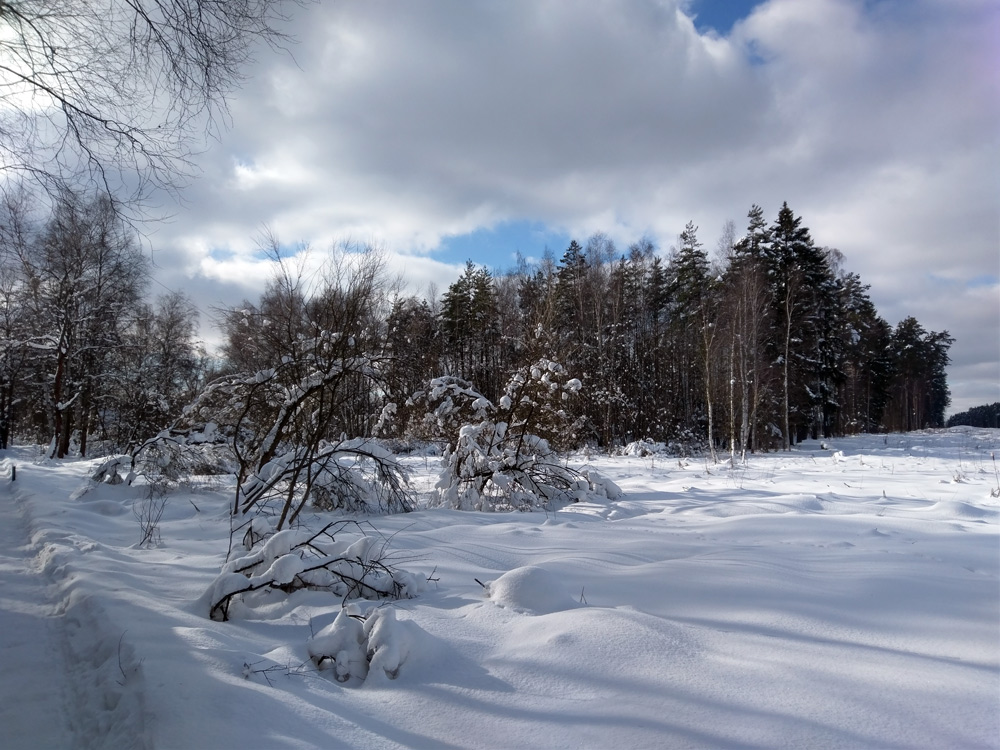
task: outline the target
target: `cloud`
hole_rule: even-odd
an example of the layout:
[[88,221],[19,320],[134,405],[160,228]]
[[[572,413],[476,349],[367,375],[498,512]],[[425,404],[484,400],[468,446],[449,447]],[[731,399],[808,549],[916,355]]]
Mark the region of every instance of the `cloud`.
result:
[[[699,34],[684,11],[691,4],[660,0],[519,0],[508,3],[367,0],[363,3],[316,3],[295,13],[293,57],[261,54],[259,67],[231,108],[233,127],[198,160],[204,176],[193,184],[174,224],[162,232],[165,253],[176,258],[174,270],[193,279],[253,279],[241,264],[254,257],[253,236],[265,223],[281,237],[322,247],[346,238],[381,243],[410,278],[444,288],[461,270],[433,260],[442,239],[515,222],[533,222],[582,238],[601,229],[623,244],[647,233],[669,248],[688,219],[701,227],[701,240],[711,248],[727,219],[742,227],[751,203],[760,203],[771,218],[785,199],[821,243],[844,251],[847,269],[861,274],[881,312],[893,323],[911,313],[928,329],[953,332],[956,367],[974,367],[984,356],[1000,362],[997,348],[972,356],[969,339],[999,340],[994,317],[967,313],[977,305],[995,311],[998,304],[968,286],[969,280],[998,272],[998,179],[1000,172],[1000,8],[991,0],[772,0],[762,3],[726,36]],[[990,389],[981,383],[967,397],[978,398]]]

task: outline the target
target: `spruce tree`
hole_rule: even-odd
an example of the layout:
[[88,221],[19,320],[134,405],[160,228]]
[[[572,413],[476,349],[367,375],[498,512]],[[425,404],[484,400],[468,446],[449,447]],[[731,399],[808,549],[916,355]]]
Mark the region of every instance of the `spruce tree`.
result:
[[773,305],[772,353],[780,371],[782,402],[781,418],[784,448],[809,434],[816,437],[829,431],[836,407],[834,397],[838,366],[833,336],[838,317],[836,284],[824,253],[815,246],[808,229],[802,225],[802,219],[794,214],[785,202],[770,230],[771,240],[764,254]]
[[711,360],[716,331],[713,310],[714,292],[707,255],[697,237],[697,227],[689,221],[679,238],[681,244],[671,262],[670,293],[672,304],[671,326],[678,345],[675,357],[678,367],[680,405],[683,430],[706,436],[711,447],[713,443],[713,417]]

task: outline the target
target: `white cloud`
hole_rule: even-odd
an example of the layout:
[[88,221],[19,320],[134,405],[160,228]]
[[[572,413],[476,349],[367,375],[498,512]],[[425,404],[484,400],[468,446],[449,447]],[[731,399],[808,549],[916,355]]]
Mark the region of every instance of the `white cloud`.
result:
[[[253,235],[266,223],[281,237],[322,247],[344,238],[376,241],[403,257],[393,262],[421,286],[434,279],[444,289],[459,270],[432,260],[440,238],[523,218],[563,229],[582,238],[600,228],[623,242],[652,232],[666,248],[689,219],[695,221],[708,248],[728,218],[742,228],[749,205],[759,202],[771,218],[786,199],[820,243],[841,248],[890,322],[912,313],[928,328],[956,335],[955,368],[976,366],[966,340],[1000,338],[995,319],[961,313],[985,302],[968,280],[998,273],[998,182],[1000,171],[1000,88],[997,75],[1000,8],[991,0],[769,0],[725,37],[701,36],[671,0],[523,0],[509,3],[370,0],[309,5],[296,13],[294,59],[263,54],[259,71],[232,105],[233,129],[201,157],[204,176],[194,184],[175,224],[162,231],[167,253],[176,253],[190,277],[255,279],[241,264],[254,257]],[[205,257],[221,247],[234,253],[229,261]],[[990,388],[981,383],[967,391],[973,400]]]

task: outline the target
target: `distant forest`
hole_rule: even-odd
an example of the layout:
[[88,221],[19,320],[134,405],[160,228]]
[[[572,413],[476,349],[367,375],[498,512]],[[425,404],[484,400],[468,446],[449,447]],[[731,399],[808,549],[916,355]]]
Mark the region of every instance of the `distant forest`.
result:
[[952,415],[947,422],[948,427],[963,425],[988,428],[1000,428],[1000,401],[992,404],[974,407],[966,411]]
[[[926,330],[911,316],[892,326],[879,315],[858,275],[845,270],[840,252],[817,246],[800,218],[785,203],[771,224],[755,204],[743,232],[730,223],[711,259],[690,222],[667,254],[645,240],[621,250],[604,234],[571,244],[558,260],[551,256],[499,273],[469,263],[456,281],[434,299],[398,295],[374,251],[356,248],[334,255],[323,279],[305,280],[286,258],[260,298],[222,312],[222,357],[208,357],[197,342],[197,311],[183,295],[171,294],[148,303],[149,263],[106,199],[65,195],[48,217],[34,217],[26,204],[7,197],[0,220],[0,445],[14,436],[51,444],[51,456],[121,451],[175,423],[194,400],[206,403],[237,381],[252,395],[255,382],[276,390],[258,408],[300,392],[318,403],[310,419],[323,419],[316,440],[337,436],[409,438],[426,416],[414,396],[434,378],[449,377],[496,405],[513,377],[540,361],[552,362],[581,385],[558,404],[560,446],[609,449],[642,439],[672,444],[683,450],[755,451],[786,448],[805,438],[942,426],[949,401],[946,373],[951,336]],[[284,410],[281,420],[306,418]]]
[[727,225],[714,263],[697,238],[697,228],[690,222],[666,257],[647,241],[636,243],[622,253],[606,235],[594,235],[583,247],[574,240],[557,263],[550,257],[499,275],[469,263],[461,277],[446,290],[439,304],[413,297],[396,301],[390,314],[388,336],[395,353],[391,397],[399,400],[435,374],[445,373],[467,379],[491,400],[498,397],[510,372],[542,355],[557,360],[584,384],[572,410],[583,422],[578,441],[605,447],[641,439],[692,442],[743,450],[782,449],[805,438],[942,426],[950,398],[945,375],[952,338],[945,332],[927,331],[911,316],[893,326],[879,316],[860,277],[844,269],[839,251],[817,247],[800,218],[785,203],[772,224],[754,204],[744,232]]

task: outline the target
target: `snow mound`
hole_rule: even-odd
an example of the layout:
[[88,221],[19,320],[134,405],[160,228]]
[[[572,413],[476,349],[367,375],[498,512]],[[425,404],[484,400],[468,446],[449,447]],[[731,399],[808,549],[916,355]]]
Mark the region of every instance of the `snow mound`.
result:
[[551,572],[535,566],[525,566],[511,570],[495,580],[486,584],[486,589],[489,597],[496,605],[521,613],[534,615],[547,614],[567,610],[580,606],[572,598],[564,587],[563,582]]
[[395,610],[387,608],[378,608],[365,621],[364,630],[367,646],[366,655],[369,660],[369,668],[368,683],[382,681],[383,677],[391,680],[397,678],[400,668],[409,656],[414,641],[408,627],[411,623],[397,621]]
[[397,678],[403,664],[410,655],[414,640],[413,631],[416,627],[413,623],[397,621],[395,609],[381,607],[372,609],[364,616],[359,615],[356,607],[341,609],[336,619],[308,642],[307,649],[311,658],[320,669],[330,669],[338,682],[369,685]]
[[953,500],[941,500],[929,508],[928,512],[943,520],[987,520],[995,522],[1000,516],[1000,512],[997,508],[979,507],[968,502]]
[[311,639],[307,646],[310,656],[320,669],[331,669],[337,682],[348,682],[352,677],[362,681],[367,677],[369,664],[364,646],[365,638],[363,620],[344,607],[335,620]]

